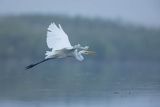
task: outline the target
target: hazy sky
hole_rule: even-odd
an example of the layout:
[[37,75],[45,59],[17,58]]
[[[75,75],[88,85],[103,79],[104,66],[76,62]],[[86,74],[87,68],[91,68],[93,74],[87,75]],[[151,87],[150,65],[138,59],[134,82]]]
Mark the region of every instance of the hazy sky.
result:
[[76,15],[82,15],[86,17],[98,17],[114,19],[121,19],[124,21],[128,21],[135,24],[139,24],[144,25],[157,27],[158,25],[160,28],[160,0],[0,0],[0,15],[8,14],[35,13],[42,13],[46,14],[50,13],[54,14],[55,13],[59,14]]

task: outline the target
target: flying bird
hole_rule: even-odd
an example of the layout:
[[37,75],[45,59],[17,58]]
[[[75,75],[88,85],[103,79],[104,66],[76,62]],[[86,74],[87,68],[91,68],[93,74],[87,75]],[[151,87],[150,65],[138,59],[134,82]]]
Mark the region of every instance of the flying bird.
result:
[[48,28],[47,33],[47,40],[46,38],[48,48],[52,50],[50,51],[46,51],[44,60],[41,61],[33,64],[31,64],[25,68],[28,69],[29,69],[43,62],[53,59],[69,57],[75,57],[78,61],[82,61],[84,60],[84,56],[83,58],[82,54],[89,55],[94,55],[95,53],[96,52],[92,51],[87,50],[90,48],[87,46],[83,47],[79,44],[74,46],[72,46],[70,42],[67,34],[66,34],[59,23],[58,27],[55,23],[51,23]]

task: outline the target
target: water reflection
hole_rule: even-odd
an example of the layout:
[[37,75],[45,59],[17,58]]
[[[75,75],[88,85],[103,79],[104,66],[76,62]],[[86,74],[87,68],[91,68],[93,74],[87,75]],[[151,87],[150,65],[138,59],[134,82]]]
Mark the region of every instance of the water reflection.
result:
[[81,100],[61,101],[12,101],[14,100],[10,101],[8,100],[6,101],[0,101],[0,107],[159,107],[160,105],[160,101],[159,103],[160,96],[140,96],[126,97],[122,96],[120,97],[115,97],[108,99],[103,99],[85,100]]

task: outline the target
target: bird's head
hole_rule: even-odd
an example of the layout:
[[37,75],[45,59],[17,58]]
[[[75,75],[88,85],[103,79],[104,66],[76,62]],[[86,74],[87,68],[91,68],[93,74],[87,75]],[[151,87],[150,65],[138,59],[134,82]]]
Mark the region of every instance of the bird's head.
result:
[[86,55],[95,55],[96,53],[97,52],[86,50],[81,50],[80,53]]

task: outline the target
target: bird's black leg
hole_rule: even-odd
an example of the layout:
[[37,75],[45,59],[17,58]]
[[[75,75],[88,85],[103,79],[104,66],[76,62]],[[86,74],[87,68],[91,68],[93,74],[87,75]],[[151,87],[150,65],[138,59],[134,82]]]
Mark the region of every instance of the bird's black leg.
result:
[[39,62],[32,64],[29,65],[24,68],[29,69],[39,64],[48,60],[52,59],[53,58],[49,58],[45,59]]

